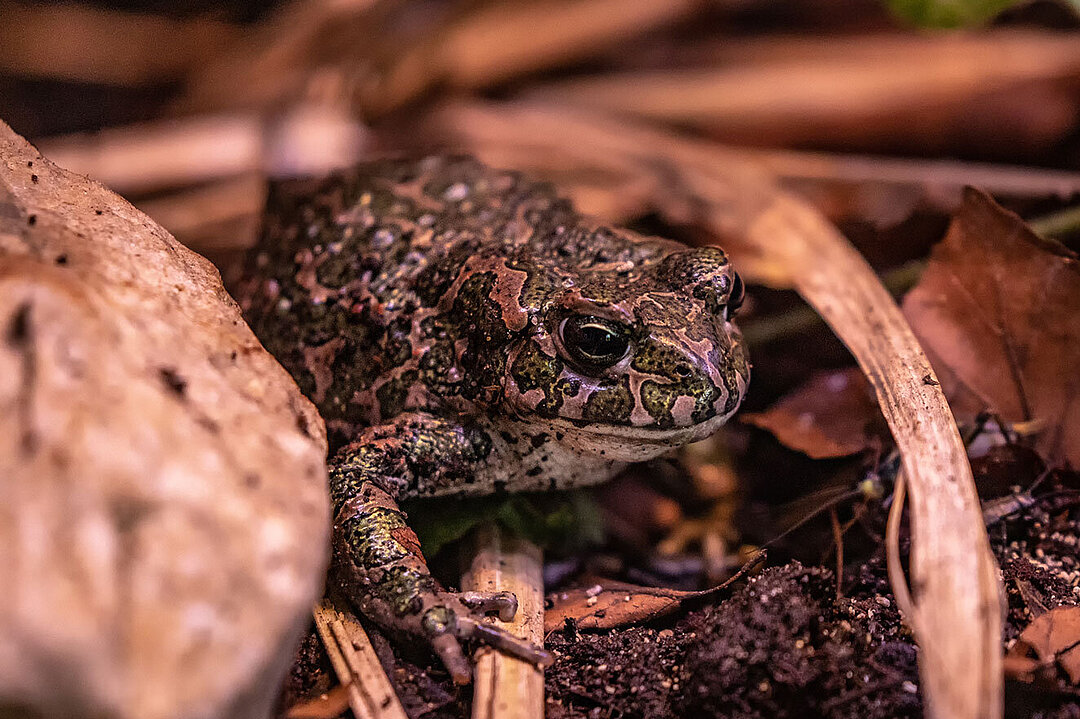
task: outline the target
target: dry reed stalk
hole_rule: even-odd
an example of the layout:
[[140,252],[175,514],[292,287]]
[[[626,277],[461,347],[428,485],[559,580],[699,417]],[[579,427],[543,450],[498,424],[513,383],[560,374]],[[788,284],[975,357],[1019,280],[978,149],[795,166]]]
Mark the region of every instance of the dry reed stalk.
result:
[[881,214],[903,220],[916,206],[933,208],[938,212],[953,214],[960,206],[964,187],[977,187],[997,196],[1016,199],[1049,198],[1064,200],[1080,193],[1080,173],[1047,168],[948,160],[908,160],[867,155],[785,150],[749,150],[748,154],[788,186],[808,195],[820,209],[836,203],[839,194],[841,211],[847,211],[844,198],[859,198],[863,201],[857,204],[864,217]]
[[349,695],[349,705],[357,719],[408,719],[406,714],[363,628],[356,619],[347,613],[340,612],[330,600],[325,600],[314,608],[315,624],[340,682],[345,685]]
[[[504,623],[491,619],[518,636],[539,645],[544,643],[544,605],[541,551],[537,546],[523,539],[511,536],[495,524],[486,524],[476,531],[475,552],[462,582],[464,591],[512,591],[518,598],[518,610],[512,622]],[[484,646],[475,655],[474,689],[472,719],[541,719],[544,715],[544,691],[543,670],[531,664]]]
[[1048,90],[1041,95],[1043,106],[1054,105],[1054,113],[1029,114],[1039,108],[1010,108],[1010,112],[1028,111],[1027,122],[1044,134],[1065,132],[1078,120],[1068,83],[1080,76],[1080,45],[1077,34],[1029,31],[999,31],[965,36],[865,35],[847,39],[830,38],[813,42],[773,37],[758,41],[733,41],[712,65],[611,73],[559,81],[526,89],[523,99],[605,111],[698,128],[755,145],[787,145],[813,138],[843,137],[844,144],[891,144],[890,136],[919,134],[935,143],[962,119],[955,116],[956,109],[971,111],[967,103],[1007,89],[1064,81],[1055,101]]

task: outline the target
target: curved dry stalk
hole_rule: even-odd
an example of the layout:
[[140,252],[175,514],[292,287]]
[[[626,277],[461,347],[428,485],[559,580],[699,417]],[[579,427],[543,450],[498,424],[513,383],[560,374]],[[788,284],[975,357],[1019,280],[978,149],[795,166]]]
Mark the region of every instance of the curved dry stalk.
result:
[[[744,274],[768,285],[794,287],[844,341],[875,388],[877,399],[902,455],[911,497],[913,607],[907,615],[921,648],[920,672],[929,716],[963,719],[994,719],[1002,714],[1001,634],[1002,594],[964,446],[934,372],[898,307],[867,263],[837,230],[808,204],[781,190],[759,166],[739,152],[602,115],[537,104],[460,104],[448,105],[426,117],[406,136],[414,150],[416,137],[471,152],[493,165],[512,167],[550,178],[575,197],[580,207],[615,222],[652,210],[674,225],[691,225],[726,247]],[[569,178],[565,168],[578,168]]]
[[903,569],[899,541],[899,537],[904,505],[906,500],[906,485],[902,469],[897,475],[894,485],[893,496],[886,527],[885,545],[887,561],[887,570],[896,603],[901,615],[909,621],[915,614],[914,604]]
[[844,341],[870,380],[902,456],[911,497],[913,605],[908,618],[922,649],[921,673],[930,716],[991,717],[1001,716],[1001,594],[997,567],[991,553],[966,452],[947,403],[929,363],[895,303],[868,265],[842,237],[812,210],[796,200],[778,194],[771,206],[750,228],[750,238],[763,248],[767,242],[786,251],[780,257],[787,266],[804,268],[793,278],[795,287]]

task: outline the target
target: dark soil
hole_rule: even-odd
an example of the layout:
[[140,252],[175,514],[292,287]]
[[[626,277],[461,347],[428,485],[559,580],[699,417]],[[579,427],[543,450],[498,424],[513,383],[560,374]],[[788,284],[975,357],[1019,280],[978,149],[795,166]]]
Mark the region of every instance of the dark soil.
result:
[[887,598],[837,598],[832,572],[794,563],[765,570],[721,605],[693,612],[667,629],[633,628],[604,635],[584,636],[569,630],[554,634],[547,644],[561,656],[547,676],[548,717],[611,716],[644,717],[688,716],[779,717],[920,716],[921,709],[915,664],[916,649],[901,624],[895,606]]
[[[888,585],[881,548],[866,557],[848,562],[839,598],[834,571],[793,561],[763,570],[720,603],[657,622],[601,633],[581,633],[571,623],[547,636],[547,645],[558,657],[546,676],[549,719],[625,717],[815,717],[872,719],[922,716],[916,645],[900,617]],[[1074,491],[1080,484],[1076,473],[1059,472],[1043,483],[1043,498],[989,526],[992,546],[1000,564],[1008,597],[1004,652],[1034,616],[1053,607],[1080,603],[1080,501]],[[397,650],[374,629],[371,637],[411,717],[467,717],[471,691],[453,686],[445,672],[422,653]],[[1006,717],[1038,719],[1080,719],[1080,692],[1062,677],[1036,685],[1006,679]],[[304,641],[281,705],[327,690],[327,665],[316,638]],[[985,468],[975,461],[976,477]]]

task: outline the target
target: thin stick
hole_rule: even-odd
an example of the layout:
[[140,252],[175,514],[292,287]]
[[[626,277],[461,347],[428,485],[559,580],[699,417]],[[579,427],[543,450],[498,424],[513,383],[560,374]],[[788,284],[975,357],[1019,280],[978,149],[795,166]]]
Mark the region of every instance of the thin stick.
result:
[[830,510],[830,520],[835,547],[836,569],[836,598],[839,599],[843,596],[842,588],[844,568],[843,530],[840,524],[837,511],[834,505]]
[[906,494],[906,486],[902,469],[897,475],[894,485],[894,490],[886,528],[886,544],[887,570],[897,607],[901,614],[910,625],[911,618],[915,616],[915,606],[902,565],[899,543],[899,535]]
[[[476,553],[462,581],[463,589],[482,592],[509,591],[516,593],[519,605],[514,621],[503,625],[512,633],[537,644],[543,644],[543,588],[541,551],[535,544],[511,535],[494,524],[486,524],[477,531],[475,539]],[[488,648],[482,648],[476,653],[472,719],[541,719],[544,715],[544,693],[543,670],[533,665]]]
[[842,154],[768,149],[747,151],[781,179],[885,185],[917,191],[933,204],[950,211],[959,207],[964,186],[977,186],[992,194],[1023,198],[1034,197],[1051,197],[1066,198],[1080,192],[1080,172],[1001,164],[944,160],[903,159],[882,156]]
[[1032,219],[1028,223],[1033,231],[1045,237],[1060,237],[1069,235],[1080,231],[1080,206],[1072,206],[1051,214]]
[[326,649],[336,674],[349,693],[349,704],[357,719],[408,719],[406,714],[363,628],[353,617],[341,612],[327,599],[314,608],[314,617],[317,629]]

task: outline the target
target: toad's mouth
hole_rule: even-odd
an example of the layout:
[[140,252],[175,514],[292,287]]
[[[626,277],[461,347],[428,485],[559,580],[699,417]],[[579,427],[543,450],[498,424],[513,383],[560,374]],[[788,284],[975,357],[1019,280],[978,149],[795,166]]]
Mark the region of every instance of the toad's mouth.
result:
[[601,422],[583,422],[562,418],[553,418],[545,420],[549,432],[554,431],[561,437],[561,442],[578,450],[617,461],[636,462],[645,461],[661,455],[674,448],[711,437],[730,417],[732,413],[717,415],[693,425],[674,427],[640,426],[609,424]]

